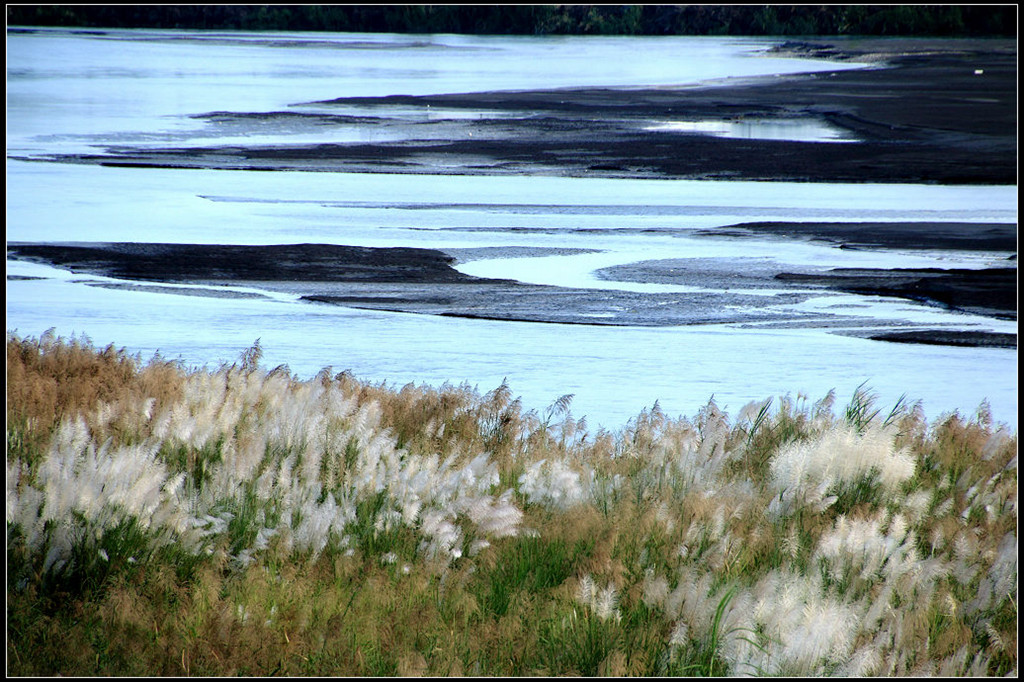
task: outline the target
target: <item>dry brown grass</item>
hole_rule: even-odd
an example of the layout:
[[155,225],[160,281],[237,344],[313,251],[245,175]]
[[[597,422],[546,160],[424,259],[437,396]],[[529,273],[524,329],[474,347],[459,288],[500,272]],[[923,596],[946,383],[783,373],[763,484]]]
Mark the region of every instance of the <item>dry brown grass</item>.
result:
[[[152,398],[151,413],[157,413],[180,398],[183,379],[182,369],[174,363],[155,357],[145,364],[141,359],[111,345],[101,349],[95,349],[87,339],[63,339],[46,333],[39,339],[23,339],[7,335],[7,401],[8,449],[12,438],[16,441],[15,448],[21,451],[38,453],[46,444],[58,424],[67,418],[82,415],[90,426],[95,425],[101,408],[106,408],[108,415],[130,407],[134,411]],[[133,437],[137,435],[115,432],[110,434],[117,441],[122,437]]]

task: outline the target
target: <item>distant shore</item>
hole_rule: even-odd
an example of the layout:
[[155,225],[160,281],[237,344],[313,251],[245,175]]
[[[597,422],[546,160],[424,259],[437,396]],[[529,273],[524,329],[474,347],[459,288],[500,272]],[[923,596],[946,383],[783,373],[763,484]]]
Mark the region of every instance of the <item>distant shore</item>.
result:
[[135,28],[270,31],[309,31],[399,33],[412,35],[443,34],[548,36],[571,35],[716,35],[877,35],[1016,36],[1017,14],[1013,5],[909,6],[883,5],[762,5],[380,5],[121,5],[7,6],[8,26],[62,26],[76,29]]

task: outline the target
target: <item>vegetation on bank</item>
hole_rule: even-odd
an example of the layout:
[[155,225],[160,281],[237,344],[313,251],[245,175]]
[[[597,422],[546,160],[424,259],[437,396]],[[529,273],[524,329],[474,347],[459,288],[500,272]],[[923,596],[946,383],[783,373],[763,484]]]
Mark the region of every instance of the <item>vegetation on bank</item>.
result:
[[571,416],[568,396],[541,413],[524,410],[505,384],[483,396],[466,386],[388,388],[327,371],[301,381],[285,368],[262,369],[258,341],[234,366],[192,371],[157,357],[146,363],[112,347],[96,350],[87,340],[7,337],[7,655],[9,675],[703,675],[1016,675],[1017,666],[1017,434],[993,422],[984,407],[968,419],[955,413],[928,425],[915,405],[902,401],[887,412],[862,390],[837,414],[830,395],[813,404],[802,396],[752,403],[730,417],[711,402],[691,419],[673,419],[654,406],[616,432],[592,431]]
[[872,35],[895,36],[988,36],[1017,37],[1017,6],[1011,5],[525,5],[370,5],[8,5],[7,25],[121,28],[172,28],[313,31],[546,35],[551,34],[615,35]]

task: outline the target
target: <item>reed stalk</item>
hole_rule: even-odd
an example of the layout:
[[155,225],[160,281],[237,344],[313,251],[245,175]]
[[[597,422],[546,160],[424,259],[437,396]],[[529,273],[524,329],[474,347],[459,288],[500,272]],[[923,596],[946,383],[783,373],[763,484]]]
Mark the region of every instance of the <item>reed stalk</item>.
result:
[[187,369],[157,357],[147,362],[110,347],[96,350],[86,339],[23,339],[9,333],[7,425],[7,672],[16,675],[708,675],[1015,675],[1017,666],[1017,436],[981,409],[973,416],[950,415],[930,425],[905,398],[885,412],[864,386],[837,417],[831,394],[817,403],[783,396],[743,406],[734,419],[712,401],[693,418],[670,418],[656,404],[615,432],[590,433],[571,417],[569,395],[539,414],[525,409],[506,383],[484,396],[465,386],[391,388],[324,371],[309,380],[261,367],[258,343],[235,363],[215,369]]

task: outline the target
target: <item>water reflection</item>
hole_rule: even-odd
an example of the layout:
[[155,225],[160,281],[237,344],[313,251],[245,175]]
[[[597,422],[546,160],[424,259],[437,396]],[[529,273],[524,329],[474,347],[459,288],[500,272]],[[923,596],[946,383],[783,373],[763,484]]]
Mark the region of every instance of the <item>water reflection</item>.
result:
[[858,141],[849,132],[820,120],[807,118],[741,118],[739,119],[683,121],[663,121],[644,127],[645,131],[695,133],[727,138],[795,141],[802,142],[822,142],[845,143]]

